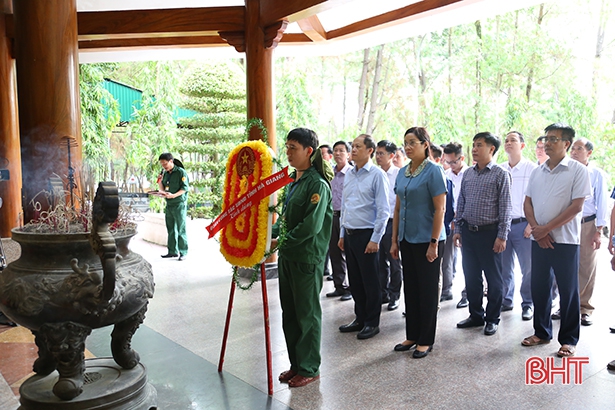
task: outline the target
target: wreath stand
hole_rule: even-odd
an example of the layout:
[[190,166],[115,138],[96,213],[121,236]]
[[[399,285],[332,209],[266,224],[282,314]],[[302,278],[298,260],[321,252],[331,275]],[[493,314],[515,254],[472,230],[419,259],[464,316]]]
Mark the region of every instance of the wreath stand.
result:
[[[273,396],[272,360],[271,345],[268,300],[266,278],[265,263],[260,264],[262,290],[265,334],[268,386],[268,395]],[[218,368],[218,372],[222,372],[230,322],[236,286],[235,279],[233,276],[231,280],[231,285],[224,332],[220,355]]]
[[[288,166],[276,173],[272,173],[265,178],[258,176],[257,183],[239,197],[235,199],[233,203],[229,203],[227,208],[206,228],[209,233],[209,238],[213,237],[218,231],[230,223],[236,216],[252,206],[258,205],[264,199],[270,196],[268,212],[271,213],[271,207],[275,208],[272,194],[294,180],[288,174]],[[255,154],[253,150],[257,151],[258,155],[269,155],[273,158],[273,151],[261,141],[249,141],[238,146],[231,152],[227,166],[227,183],[231,172],[236,172],[242,176],[253,175],[254,169]],[[273,396],[272,360],[268,301],[265,262],[260,263],[265,335],[268,384],[268,395]],[[222,372],[228,336],[235,292],[237,286],[242,287],[236,282],[235,275],[232,276],[231,285],[224,332],[219,361],[218,372]],[[246,137],[253,126],[259,126],[264,141],[266,139],[266,130],[261,120],[253,119],[248,122],[246,130]],[[267,238],[271,237],[271,215],[269,215]],[[257,268],[254,272],[251,285],[255,280]],[[239,156],[242,160],[241,165],[236,164]],[[264,260],[269,256],[265,248]],[[228,199],[225,184],[225,202]],[[237,260],[233,260],[233,265],[237,265]],[[274,168],[271,163],[272,172]]]

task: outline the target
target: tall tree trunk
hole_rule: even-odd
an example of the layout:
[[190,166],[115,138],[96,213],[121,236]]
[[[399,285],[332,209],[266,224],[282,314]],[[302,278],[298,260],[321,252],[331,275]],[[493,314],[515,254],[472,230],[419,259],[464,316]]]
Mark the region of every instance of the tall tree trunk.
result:
[[[535,68],[537,57],[535,51],[532,55],[531,60],[530,67],[527,80],[526,89],[526,99],[528,103],[530,102],[531,92],[533,83]],[[536,31],[537,35],[540,31],[542,22],[545,16],[544,9],[544,4],[541,4],[539,10],[537,21]]]
[[372,90],[370,102],[370,107],[369,111],[367,124],[366,129],[366,133],[370,135],[374,132],[374,125],[375,115],[379,105],[378,97],[379,93],[379,89],[381,81],[381,76],[384,45],[382,46],[378,48],[376,62],[375,71],[372,86]]
[[605,30],[609,15],[606,5],[606,0],[602,0],[601,5],[600,12],[598,29],[597,33],[595,53],[593,65],[592,80],[592,99],[595,105],[598,99],[597,92],[597,80],[601,67],[601,58],[604,48]]
[[407,65],[411,83],[413,85],[414,93],[414,104],[415,102],[413,124],[418,124],[421,110],[419,101],[420,97],[420,93],[418,76],[416,70],[417,65],[418,67],[419,59],[417,53],[417,39],[412,37],[411,41],[413,49],[414,63],[412,66]]
[[414,70],[415,86],[417,94],[417,115],[414,123],[416,124],[424,122],[426,107],[425,92],[427,88],[427,83],[426,74],[423,68],[422,61],[422,47],[426,36],[424,35],[418,37],[418,44],[415,39],[413,42],[414,46],[415,61]]
[[348,74],[346,70],[344,70],[344,74],[343,93],[343,102],[342,123],[342,130],[345,130],[346,126],[346,116],[347,96],[347,80]]
[[[495,91],[496,91],[495,98],[495,102],[492,111],[494,115],[494,131],[497,136],[500,132],[499,128],[500,124],[500,114],[502,110],[502,106],[501,102],[502,98],[502,88],[504,75],[502,70],[498,70],[496,78]],[[500,39],[500,25],[501,23],[500,16],[496,16],[496,30],[495,41],[496,47],[501,48]]]
[[[519,23],[519,13],[518,9],[515,13],[515,20],[513,36],[512,51],[512,55],[516,55],[517,39]],[[509,101],[513,98],[512,95],[512,90],[510,84],[509,85],[507,91],[507,100]]]
[[482,77],[481,66],[480,64],[482,60],[482,50],[483,46],[482,41],[482,28],[480,20],[476,20],[475,25],[476,32],[478,39],[478,47],[476,56],[475,67],[475,85],[476,99],[474,107],[474,114],[475,132],[477,133],[480,127],[480,113],[482,97]]
[[448,66],[448,91],[449,97],[452,93],[452,36],[453,28],[451,27],[452,28],[448,28],[448,60],[447,58]]
[[369,66],[369,62],[370,48],[364,49],[364,54],[362,72],[360,80],[358,96],[358,105],[357,126],[360,131],[363,127],[364,116],[366,105],[366,98],[367,78]]

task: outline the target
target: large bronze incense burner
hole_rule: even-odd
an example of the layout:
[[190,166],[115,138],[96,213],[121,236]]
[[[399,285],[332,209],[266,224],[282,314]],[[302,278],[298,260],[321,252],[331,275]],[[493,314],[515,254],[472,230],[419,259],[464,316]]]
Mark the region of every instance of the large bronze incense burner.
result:
[[[118,217],[119,199],[115,183],[99,183],[92,209],[92,228],[90,233],[51,233],[27,232],[19,228],[13,230],[13,239],[21,245],[21,257],[0,273],[0,308],[9,318],[32,331],[39,350],[34,366],[35,375],[23,384],[21,391],[22,408],[44,408],[36,404],[36,394],[29,394],[28,388],[41,383],[41,378],[57,375],[52,381],[47,380],[57,398],[66,401],[76,399],[83,391],[89,379],[84,358],[85,341],[92,329],[114,325],[111,337],[111,348],[113,359],[122,369],[109,373],[109,363],[104,364],[95,379],[104,379],[105,374],[115,378],[125,369],[141,368],[138,355],[131,347],[132,336],[144,319],[149,299],[153,297],[154,287],[151,265],[127,247],[136,230],[111,234],[109,227]],[[142,396],[137,401],[146,403],[133,408],[151,408],[152,395],[155,402],[155,390],[147,383],[144,368],[137,385],[117,396],[125,395]],[[79,408],[98,406],[109,409],[90,397]]]

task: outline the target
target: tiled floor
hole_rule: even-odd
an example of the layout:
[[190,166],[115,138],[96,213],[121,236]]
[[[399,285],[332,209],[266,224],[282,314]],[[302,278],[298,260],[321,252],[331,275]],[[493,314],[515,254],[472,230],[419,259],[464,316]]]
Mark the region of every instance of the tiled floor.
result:
[[[426,359],[414,360],[409,353],[394,353],[393,346],[404,339],[403,307],[391,313],[383,309],[380,334],[372,339],[360,341],[352,334],[341,334],[336,327],[353,319],[353,303],[327,298],[323,294],[332,290],[332,283],[326,281],[322,294],[323,328],[321,380],[296,390],[274,380],[274,397],[268,397],[261,289],[259,284],[249,291],[237,291],[223,372],[218,375],[217,368],[230,286],[230,268],[220,255],[214,240],[206,241],[205,221],[193,221],[189,223],[190,253],[188,260],[182,262],[159,259],[166,249],[145,242],[137,237],[132,243],[133,250],[140,253],[153,264],[157,288],[144,324],[134,337],[134,346],[148,370],[149,378],[158,391],[160,409],[180,410],[197,409],[394,409],[416,408],[427,409],[615,409],[615,375],[604,368],[615,356],[615,335],[609,332],[609,325],[615,325],[615,272],[611,271],[607,249],[601,250],[599,274],[596,285],[594,326],[582,327],[577,356],[588,356],[591,362],[583,367],[583,384],[563,385],[557,377],[553,385],[529,386],[525,384],[525,362],[530,356],[553,357],[558,347],[557,342],[533,348],[521,347],[520,340],[533,333],[531,322],[522,321],[518,299],[514,311],[503,313],[500,328],[495,336],[483,336],[481,328],[459,330],[454,325],[467,316],[467,309],[455,309],[456,300],[445,302],[440,312],[437,337],[433,352]],[[24,328],[0,328],[0,371],[0,409],[15,409],[18,405],[14,391],[30,370],[36,350]],[[267,286],[269,294],[274,378],[289,367],[282,332],[277,282],[269,279]],[[109,328],[94,330],[86,347],[94,356],[109,356]],[[463,285],[463,277],[457,277],[454,290],[456,299]]]

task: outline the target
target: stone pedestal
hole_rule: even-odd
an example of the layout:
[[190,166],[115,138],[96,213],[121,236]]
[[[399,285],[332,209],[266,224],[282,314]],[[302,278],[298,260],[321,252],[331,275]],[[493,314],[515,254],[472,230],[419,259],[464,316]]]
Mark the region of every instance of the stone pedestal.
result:
[[112,358],[96,358],[85,360],[85,383],[83,387],[83,393],[71,400],[64,401],[55,396],[51,391],[59,376],[57,370],[46,376],[35,375],[26,380],[20,388],[20,401],[21,405],[17,410],[44,410],[48,409],[61,410],[84,410],[88,409],[107,410],[148,410],[157,409],[157,393],[153,386],[147,382],[146,369],[141,363],[129,370],[121,368]]
[[139,222],[138,229],[139,233],[144,240],[152,243],[166,247],[168,235],[166,227],[165,217],[165,213],[155,213],[149,212],[143,214],[143,221]]

